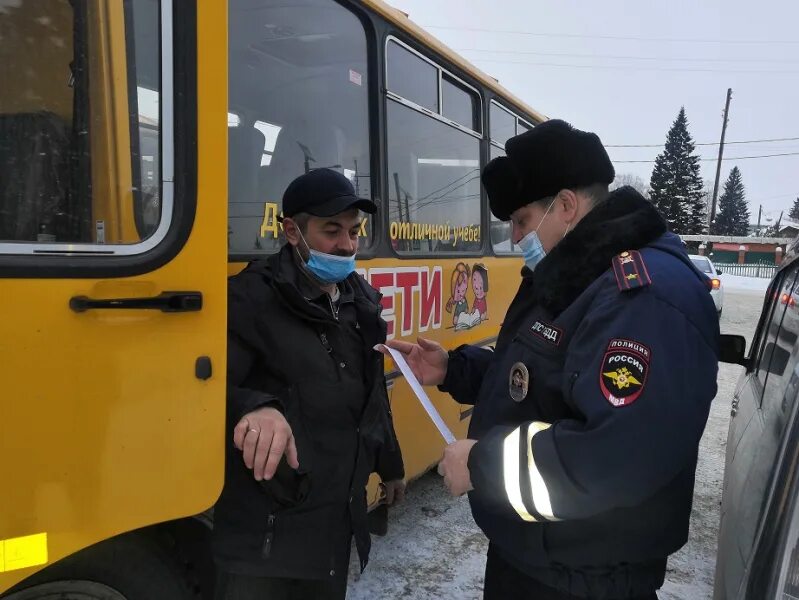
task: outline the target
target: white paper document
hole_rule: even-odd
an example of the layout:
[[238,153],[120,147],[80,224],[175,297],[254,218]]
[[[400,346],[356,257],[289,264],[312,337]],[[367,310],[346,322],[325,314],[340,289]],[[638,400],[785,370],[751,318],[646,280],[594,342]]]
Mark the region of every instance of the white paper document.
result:
[[389,352],[392,358],[409,384],[412,390],[448,445],[454,443],[456,439],[429,398],[406,361],[403,354],[392,348],[385,346]]

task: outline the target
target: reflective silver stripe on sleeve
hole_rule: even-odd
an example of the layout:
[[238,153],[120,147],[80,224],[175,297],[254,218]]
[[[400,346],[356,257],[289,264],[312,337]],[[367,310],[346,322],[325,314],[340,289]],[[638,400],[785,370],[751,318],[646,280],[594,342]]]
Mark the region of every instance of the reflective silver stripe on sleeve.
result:
[[524,521],[533,522],[537,520],[527,511],[522,498],[520,483],[519,445],[520,441],[520,428],[515,428],[505,439],[503,445],[503,470],[505,490],[510,504]]
[[555,521],[559,520],[554,515],[551,505],[550,494],[545,482],[535,462],[532,445],[532,441],[535,435],[551,427],[551,424],[540,422],[534,422],[529,425],[527,433],[527,451],[529,478],[531,487],[531,491],[535,509],[542,517],[548,520]]

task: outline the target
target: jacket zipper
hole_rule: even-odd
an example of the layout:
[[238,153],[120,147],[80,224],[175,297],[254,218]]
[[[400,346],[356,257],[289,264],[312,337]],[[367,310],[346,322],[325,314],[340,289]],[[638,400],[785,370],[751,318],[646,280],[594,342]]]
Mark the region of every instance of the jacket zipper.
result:
[[271,514],[267,518],[267,526],[263,544],[262,547],[262,557],[267,558],[270,556],[273,542],[274,540],[274,531],[275,515]]
[[329,302],[331,313],[336,322],[340,321],[339,320],[339,310],[335,308],[333,301],[329,294],[326,294]]
[[339,362],[334,353],[332,346],[329,341],[326,333],[323,330],[319,335],[323,347],[330,357],[334,364],[337,376],[340,381],[341,378],[341,368]]

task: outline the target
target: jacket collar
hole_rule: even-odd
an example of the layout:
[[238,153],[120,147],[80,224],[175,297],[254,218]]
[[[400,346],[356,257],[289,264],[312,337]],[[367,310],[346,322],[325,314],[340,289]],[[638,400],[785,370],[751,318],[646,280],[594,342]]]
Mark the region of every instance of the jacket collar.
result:
[[[260,273],[273,288],[284,305],[291,311],[306,320],[320,322],[334,321],[333,317],[316,300],[326,293],[310,277],[299,264],[296,252],[291,244],[284,244],[278,253],[267,258],[250,263],[245,270]],[[357,306],[367,311],[376,310],[381,298],[380,294],[375,290],[357,273],[352,273],[342,284],[342,299],[352,296]]]
[[626,250],[638,250],[661,236],[667,229],[666,223],[654,207],[639,193],[628,185],[612,192],[606,201],[592,209],[563,240],[554,247],[532,272],[525,267],[522,272],[524,279],[532,278],[534,284],[532,288],[535,301],[549,312],[556,316],[568,307],[593,281],[610,268],[613,257]]

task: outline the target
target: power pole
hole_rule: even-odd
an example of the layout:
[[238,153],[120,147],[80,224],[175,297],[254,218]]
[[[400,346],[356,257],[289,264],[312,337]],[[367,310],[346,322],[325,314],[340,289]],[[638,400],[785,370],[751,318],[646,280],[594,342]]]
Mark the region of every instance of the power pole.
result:
[[402,199],[402,192],[401,187],[399,181],[399,176],[397,171],[393,175],[395,186],[395,190],[397,198],[397,204],[399,216],[399,222],[403,222]]
[[759,207],[758,217],[757,222],[756,234],[759,238],[760,236],[761,217],[762,213],[762,203]]
[[725,137],[728,120],[729,109],[732,93],[732,89],[728,88],[725,107],[723,117],[723,123],[719,148],[717,167],[710,212],[709,223],[709,228],[711,227],[715,218],[716,206],[719,184],[721,167],[723,155]]

